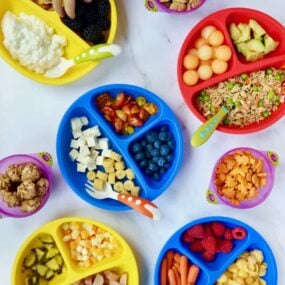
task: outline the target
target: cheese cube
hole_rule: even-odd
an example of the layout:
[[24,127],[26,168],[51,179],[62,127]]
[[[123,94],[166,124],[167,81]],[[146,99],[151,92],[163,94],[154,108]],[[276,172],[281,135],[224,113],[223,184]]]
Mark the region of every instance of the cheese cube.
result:
[[112,153],[112,150],[108,149],[105,149],[103,150],[101,155],[104,157],[106,157],[110,158]]
[[103,163],[104,168],[108,168],[113,167],[114,162],[113,159],[109,158],[104,158]]
[[77,158],[79,154],[77,150],[76,149],[72,149],[69,153],[69,155],[72,161],[75,161]]
[[80,117],[81,122],[83,126],[87,126],[89,122],[87,117],[85,116],[81,116],[83,117]]
[[76,118],[72,118],[71,121],[71,127],[72,131],[81,131],[81,129],[83,125],[79,117],[74,117]]
[[86,139],[82,136],[78,138],[77,142],[79,147],[87,146],[86,145]]
[[106,182],[100,179],[96,178],[95,180],[94,178],[93,187],[97,190],[103,190],[105,183]]
[[95,147],[97,144],[98,143],[96,138],[93,136],[89,136],[91,137],[88,137],[86,141],[87,141],[87,145],[90,147]]
[[73,138],[76,139],[80,138],[82,136],[82,132],[80,130],[78,131],[72,131]]
[[109,142],[108,138],[100,138],[98,141],[99,149],[105,150],[109,148]]
[[79,153],[85,156],[89,155],[90,153],[88,146],[81,146],[79,149]]
[[102,156],[97,156],[96,163],[98,166],[104,165],[103,164],[104,157]]
[[96,173],[97,178],[98,178],[104,181],[107,181],[108,176],[107,173],[105,173],[101,171],[97,171],[97,175]]
[[108,168],[104,168],[106,173],[114,173],[115,171],[114,167],[110,167]]
[[90,133],[92,136],[97,137],[101,136],[101,134],[100,130],[98,126],[92,126],[94,127],[90,128]]
[[77,163],[77,172],[82,172],[83,174],[86,170],[86,165],[81,163]]
[[78,149],[79,148],[78,143],[78,141],[74,139],[72,139],[70,145],[71,149],[72,148]]
[[113,151],[112,150],[111,157],[112,158],[117,161],[121,161],[122,157],[121,155]]
[[81,163],[87,166],[88,162],[92,159],[88,156],[84,155],[83,156],[80,152],[76,160]]
[[87,166],[88,170],[95,170],[97,168],[96,161],[97,160],[90,159],[88,163],[87,162]]

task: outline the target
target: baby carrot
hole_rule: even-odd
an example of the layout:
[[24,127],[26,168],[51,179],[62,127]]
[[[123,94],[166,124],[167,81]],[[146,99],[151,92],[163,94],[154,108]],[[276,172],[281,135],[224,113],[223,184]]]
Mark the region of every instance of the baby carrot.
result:
[[179,285],[177,284],[176,283],[175,274],[173,270],[171,269],[169,269],[168,272],[169,285]]
[[180,271],[180,263],[176,262],[174,262],[172,266],[173,269],[173,267],[176,268],[179,273]]
[[181,256],[180,261],[180,267],[181,281],[181,285],[187,285],[187,281],[188,265],[188,261],[186,256]]
[[181,285],[180,276],[180,274],[178,270],[174,267],[173,266],[173,270],[175,275],[176,284],[179,285]]
[[196,281],[200,270],[198,266],[194,265],[191,265],[188,272],[187,281],[187,285],[195,285],[195,283]]
[[169,250],[166,255],[167,261],[167,272],[170,268],[171,269],[173,261],[174,252],[171,250]]
[[180,263],[180,261],[181,255],[179,253],[175,253],[174,255],[174,259],[175,261]]
[[166,285],[167,283],[167,259],[165,256],[164,258],[161,265],[160,276],[160,285]]

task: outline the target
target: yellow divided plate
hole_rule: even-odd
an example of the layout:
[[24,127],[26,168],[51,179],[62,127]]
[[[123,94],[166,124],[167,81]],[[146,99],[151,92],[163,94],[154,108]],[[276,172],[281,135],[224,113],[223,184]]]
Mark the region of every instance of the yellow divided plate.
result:
[[[28,14],[37,16],[48,24],[49,26],[54,28],[56,34],[63,35],[67,38],[67,45],[65,48],[64,57],[68,59],[74,57],[90,47],[90,45],[83,40],[75,33],[61,22],[60,18],[55,11],[46,11],[31,0],[2,0],[0,6],[0,22],[3,16],[6,11],[10,11],[13,13],[18,15],[20,12],[24,12]],[[33,80],[46,84],[55,85],[61,85],[69,83],[80,78],[89,72],[98,65],[99,61],[94,61],[80,64],[70,69],[66,74],[59,78],[54,79],[48,78],[43,75],[35,73],[20,65],[18,61],[14,60],[3,44],[3,36],[1,28],[0,30],[0,56],[4,58],[5,61],[17,70],[17,71]],[[111,7],[111,29],[110,27],[107,43],[112,43],[114,40],[117,27],[117,12],[114,0],[109,0]]]
[[[40,281],[40,285],[70,285],[74,282],[103,271],[118,268],[120,274],[126,272],[128,276],[128,285],[139,285],[139,274],[135,258],[127,242],[116,232],[102,223],[88,219],[76,217],[67,217],[69,218],[58,219],[43,226],[33,233],[23,244],[19,250],[13,265],[12,274],[12,285],[26,285],[25,280],[26,275],[23,270],[23,263],[25,258],[33,248],[41,246],[40,245],[39,237],[44,234],[49,234],[53,239],[63,259],[64,263],[62,272],[49,281]],[[78,266],[77,262],[71,259],[70,251],[67,244],[63,240],[63,236],[62,225],[66,223],[84,223],[91,224],[111,234],[117,240],[119,245],[118,247],[111,257],[107,257],[100,261],[99,261],[87,268]]]

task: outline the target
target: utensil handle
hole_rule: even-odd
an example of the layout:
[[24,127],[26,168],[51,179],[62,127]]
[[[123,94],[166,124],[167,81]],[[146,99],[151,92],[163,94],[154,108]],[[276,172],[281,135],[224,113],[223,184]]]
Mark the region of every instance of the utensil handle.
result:
[[146,216],[153,219],[154,220],[159,220],[161,216],[160,212],[155,204],[143,198],[130,195],[126,194],[122,194],[120,193],[117,198],[119,201],[127,205]]
[[198,128],[194,133],[191,138],[191,144],[193,147],[197,147],[205,143],[211,136],[221,121],[222,121],[229,111],[228,109],[223,106],[222,107],[218,113],[217,113]]
[[118,45],[112,44],[100,44],[93,46],[89,49],[83,52],[74,58],[74,63],[77,64],[82,63],[88,61],[98,60],[110,57],[115,56],[121,53],[121,49]]

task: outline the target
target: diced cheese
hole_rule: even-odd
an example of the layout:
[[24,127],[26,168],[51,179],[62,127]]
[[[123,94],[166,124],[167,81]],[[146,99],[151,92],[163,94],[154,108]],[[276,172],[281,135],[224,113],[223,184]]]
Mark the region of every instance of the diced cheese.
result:
[[81,146],[79,150],[79,153],[86,156],[90,154],[90,152],[88,146]]
[[81,147],[86,146],[86,139],[82,136],[81,135],[78,139],[78,146]]
[[72,131],[73,138],[76,139],[77,139],[82,136],[82,132],[80,130],[78,131]]
[[108,149],[104,149],[101,154],[104,158],[105,157],[110,158],[111,156],[112,150]]
[[78,141],[74,139],[72,139],[70,145],[71,149],[72,148],[78,149],[79,148],[78,143]]
[[80,118],[76,117],[74,118],[72,118],[71,121],[71,128],[73,132],[76,131],[81,131],[81,129],[83,125]]
[[97,168],[96,161],[92,159],[91,158],[87,164],[87,167],[89,171],[91,170],[95,170]]
[[96,164],[99,166],[102,166],[103,164],[104,157],[102,156],[98,156],[96,160]]
[[76,149],[72,149],[69,154],[70,157],[72,161],[75,161],[77,158],[79,154],[77,150]]
[[105,150],[109,148],[109,142],[108,138],[100,138],[99,140],[98,138],[98,143],[99,149]]
[[86,141],[87,141],[88,148],[89,147],[95,147],[96,146],[98,142],[96,138],[97,137],[91,136],[89,137],[88,137]]
[[118,170],[124,170],[125,169],[125,165],[123,161],[119,161],[121,162],[115,162],[115,169]]
[[81,163],[77,163],[77,171],[79,172],[83,172],[83,174],[86,170],[86,165]]
[[83,117],[80,117],[81,122],[83,126],[87,126],[89,122],[87,117],[85,116],[81,116]]
[[86,168],[87,166],[87,165],[91,159],[89,156],[83,155],[79,153],[79,154],[76,160],[81,163],[85,165]]

